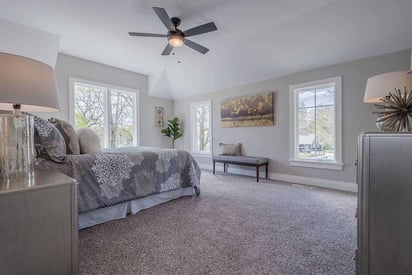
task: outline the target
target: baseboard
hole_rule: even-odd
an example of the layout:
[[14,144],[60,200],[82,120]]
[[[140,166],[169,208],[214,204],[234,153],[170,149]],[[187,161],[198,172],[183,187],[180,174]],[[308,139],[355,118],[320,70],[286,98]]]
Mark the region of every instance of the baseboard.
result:
[[[270,172],[268,176],[269,179],[287,182],[313,186],[333,189],[343,191],[351,192],[356,193],[357,191],[357,184],[355,183],[347,182],[317,178],[306,177],[291,175],[287,174],[275,173]],[[249,170],[236,167],[230,167],[230,173],[248,176],[256,177],[256,173],[255,170]],[[199,167],[206,170],[213,170],[213,165],[211,164],[199,163]],[[265,173],[263,171],[261,175]]]

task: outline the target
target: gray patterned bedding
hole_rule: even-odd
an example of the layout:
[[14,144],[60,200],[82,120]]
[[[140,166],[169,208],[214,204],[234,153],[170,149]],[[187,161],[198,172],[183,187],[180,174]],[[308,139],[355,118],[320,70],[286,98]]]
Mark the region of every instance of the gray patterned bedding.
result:
[[177,150],[149,148],[145,147],[130,147],[126,148],[106,150],[102,153],[95,155],[86,154],[80,155],[67,155],[64,163],[57,163],[53,161],[41,158],[36,158],[36,169],[48,169],[57,170],[77,180],[78,184],[78,208],[80,213],[108,206],[154,194],[186,187],[194,187],[197,194],[200,190],[200,168],[189,152]]

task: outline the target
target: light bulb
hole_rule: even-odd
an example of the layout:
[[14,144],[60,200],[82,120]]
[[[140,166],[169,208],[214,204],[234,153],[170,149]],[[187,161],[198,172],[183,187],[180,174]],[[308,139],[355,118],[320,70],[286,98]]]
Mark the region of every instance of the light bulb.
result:
[[173,35],[171,36],[170,37],[168,41],[169,43],[172,47],[179,47],[183,46],[184,42],[184,38],[182,36],[178,35]]

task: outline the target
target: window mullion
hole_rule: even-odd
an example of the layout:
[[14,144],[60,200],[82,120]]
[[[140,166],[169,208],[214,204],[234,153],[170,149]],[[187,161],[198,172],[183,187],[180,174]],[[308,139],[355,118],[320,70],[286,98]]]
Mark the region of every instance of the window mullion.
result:
[[104,139],[105,148],[110,148],[110,142],[111,118],[111,109],[110,90],[107,88],[105,88],[104,93],[105,102],[104,117],[105,121],[104,126]]
[[133,142],[133,146],[137,146],[137,130],[138,132],[137,125],[137,100],[135,95],[133,98],[133,124],[135,127],[134,126]]
[[295,127],[294,131],[295,131],[294,141],[295,145],[295,159],[299,158],[299,123],[300,125],[299,116],[299,102],[298,91],[295,91],[294,100],[295,100],[294,109],[295,107],[294,113]]
[[318,156],[317,146],[318,142],[317,131],[317,91],[315,88],[314,93],[314,114],[315,130],[314,128],[315,134],[315,157]]

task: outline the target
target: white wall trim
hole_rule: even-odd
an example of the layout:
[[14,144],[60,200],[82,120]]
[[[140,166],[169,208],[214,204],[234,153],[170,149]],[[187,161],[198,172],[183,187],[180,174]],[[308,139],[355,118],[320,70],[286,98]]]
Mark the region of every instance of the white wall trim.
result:
[[212,156],[214,156],[210,153],[191,153],[194,158],[196,159],[198,158],[203,159],[212,160]]
[[[289,85],[289,95],[290,113],[289,124],[290,145],[289,152],[290,156],[289,161],[291,166],[296,166],[316,168],[325,169],[342,170],[341,168],[343,164],[342,147],[343,142],[342,139],[342,76],[337,76],[335,77],[293,85]],[[335,125],[335,141],[334,145],[335,157],[335,162],[327,162],[303,159],[299,159],[297,150],[298,140],[297,130],[298,126],[298,119],[297,112],[298,108],[297,95],[297,91],[304,89],[304,90],[319,86],[327,86],[333,83],[335,88],[334,93]],[[314,165],[315,162],[319,162],[319,165]]]
[[[268,176],[271,180],[283,181],[284,182],[294,183],[319,187],[333,189],[337,190],[350,192],[357,193],[357,188],[358,188],[356,183],[340,181],[324,179],[299,176],[292,175],[286,174],[274,173],[270,172]],[[256,173],[255,170],[249,170],[231,166],[229,168],[229,173],[242,175],[247,176],[256,177]],[[199,163],[199,168],[207,170],[213,170],[213,165],[211,164]],[[223,168],[219,167],[222,165],[216,165],[216,172],[223,173]],[[264,171],[259,174],[264,176]]]
[[[196,102],[192,102],[190,105],[190,117],[191,125],[190,129],[191,141],[191,150],[192,154],[205,155],[211,155],[213,151],[213,117],[212,100],[210,99],[208,100],[200,101]],[[198,152],[197,149],[197,135],[196,131],[197,123],[195,111],[196,112],[196,107],[206,105],[208,106],[210,110],[209,125],[209,144],[210,152]]]
[[322,162],[321,160],[317,161],[303,160],[289,160],[290,167],[291,166],[303,167],[316,168],[322,169],[339,170],[343,170],[343,163],[328,162],[326,161]]

